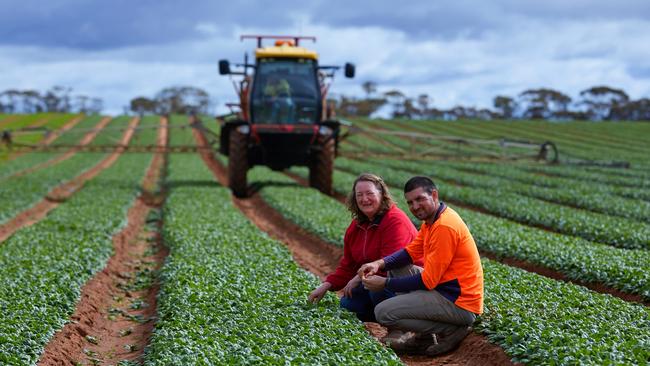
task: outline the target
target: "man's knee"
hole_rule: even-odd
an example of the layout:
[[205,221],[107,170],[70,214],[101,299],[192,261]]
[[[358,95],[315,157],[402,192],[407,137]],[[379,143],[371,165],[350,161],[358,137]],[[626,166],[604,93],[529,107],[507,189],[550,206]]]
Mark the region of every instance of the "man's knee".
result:
[[392,298],[384,301],[376,305],[374,312],[375,312],[375,316],[377,320],[377,322],[383,325],[390,325],[395,319],[391,315],[391,311],[392,307],[390,305]]

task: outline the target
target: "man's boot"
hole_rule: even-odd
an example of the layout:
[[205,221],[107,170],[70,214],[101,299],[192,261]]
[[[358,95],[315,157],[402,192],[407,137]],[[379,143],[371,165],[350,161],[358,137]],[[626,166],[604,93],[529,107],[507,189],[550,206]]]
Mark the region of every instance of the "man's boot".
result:
[[436,356],[450,351],[458,347],[461,342],[467,335],[471,333],[473,327],[465,326],[461,326],[447,334],[442,334],[438,337],[434,343],[427,347],[423,354],[430,356]]
[[396,352],[406,352],[406,348],[410,343],[415,336],[415,333],[411,332],[405,332],[401,330],[397,329],[391,329],[385,337],[382,338],[382,342],[392,349]]

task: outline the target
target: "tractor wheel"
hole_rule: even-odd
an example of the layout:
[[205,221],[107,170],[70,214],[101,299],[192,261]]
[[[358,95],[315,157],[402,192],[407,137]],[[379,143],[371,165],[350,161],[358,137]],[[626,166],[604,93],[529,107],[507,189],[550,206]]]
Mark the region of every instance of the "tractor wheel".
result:
[[243,198],[247,196],[247,172],[248,168],[247,143],[247,136],[234,129],[230,131],[229,142],[228,184],[234,195],[239,198]]
[[313,159],[309,168],[309,185],[328,195],[333,195],[332,184],[332,179],[335,154],[335,142],[333,138],[329,137],[321,138],[320,145],[321,149],[314,154]]

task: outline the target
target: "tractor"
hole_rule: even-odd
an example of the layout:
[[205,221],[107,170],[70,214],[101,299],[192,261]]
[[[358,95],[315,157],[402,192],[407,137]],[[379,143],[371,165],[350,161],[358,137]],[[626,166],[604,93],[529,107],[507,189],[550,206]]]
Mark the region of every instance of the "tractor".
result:
[[[233,81],[240,103],[229,103],[232,113],[221,119],[219,152],[228,157],[228,178],[229,186],[236,197],[248,196],[247,171],[255,165],[266,166],[274,170],[283,170],[293,166],[306,166],[309,170],[309,185],[326,194],[332,194],[332,179],[334,159],[337,153],[341,123],[334,118],[333,107],[327,104],[327,94],[335,73],[339,66],[322,66],[318,64],[318,53],[300,46],[301,41],[316,41],[315,37],[288,36],[244,35],[240,40],[251,39],[257,40],[254,63],[249,63],[247,53],[242,64],[234,64],[241,71],[233,71],[228,60],[219,60],[219,74],[224,75],[234,75],[242,78],[238,81]],[[355,70],[354,64],[346,63],[344,67],[345,77],[354,78]],[[273,45],[263,47],[263,41],[274,40]]]

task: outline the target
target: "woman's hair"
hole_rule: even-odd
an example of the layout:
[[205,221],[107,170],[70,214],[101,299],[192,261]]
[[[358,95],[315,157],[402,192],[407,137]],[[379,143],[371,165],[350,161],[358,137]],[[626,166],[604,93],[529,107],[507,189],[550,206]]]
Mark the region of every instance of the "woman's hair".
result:
[[361,211],[357,204],[355,188],[358,182],[365,181],[373,183],[376,188],[380,193],[381,196],[380,201],[380,206],[377,214],[380,215],[385,213],[394,203],[394,201],[389,191],[388,187],[381,177],[370,173],[361,173],[355,180],[350,193],[347,198],[346,203],[348,209],[351,213],[352,218],[356,219],[360,222],[365,222],[369,221],[368,217]]

